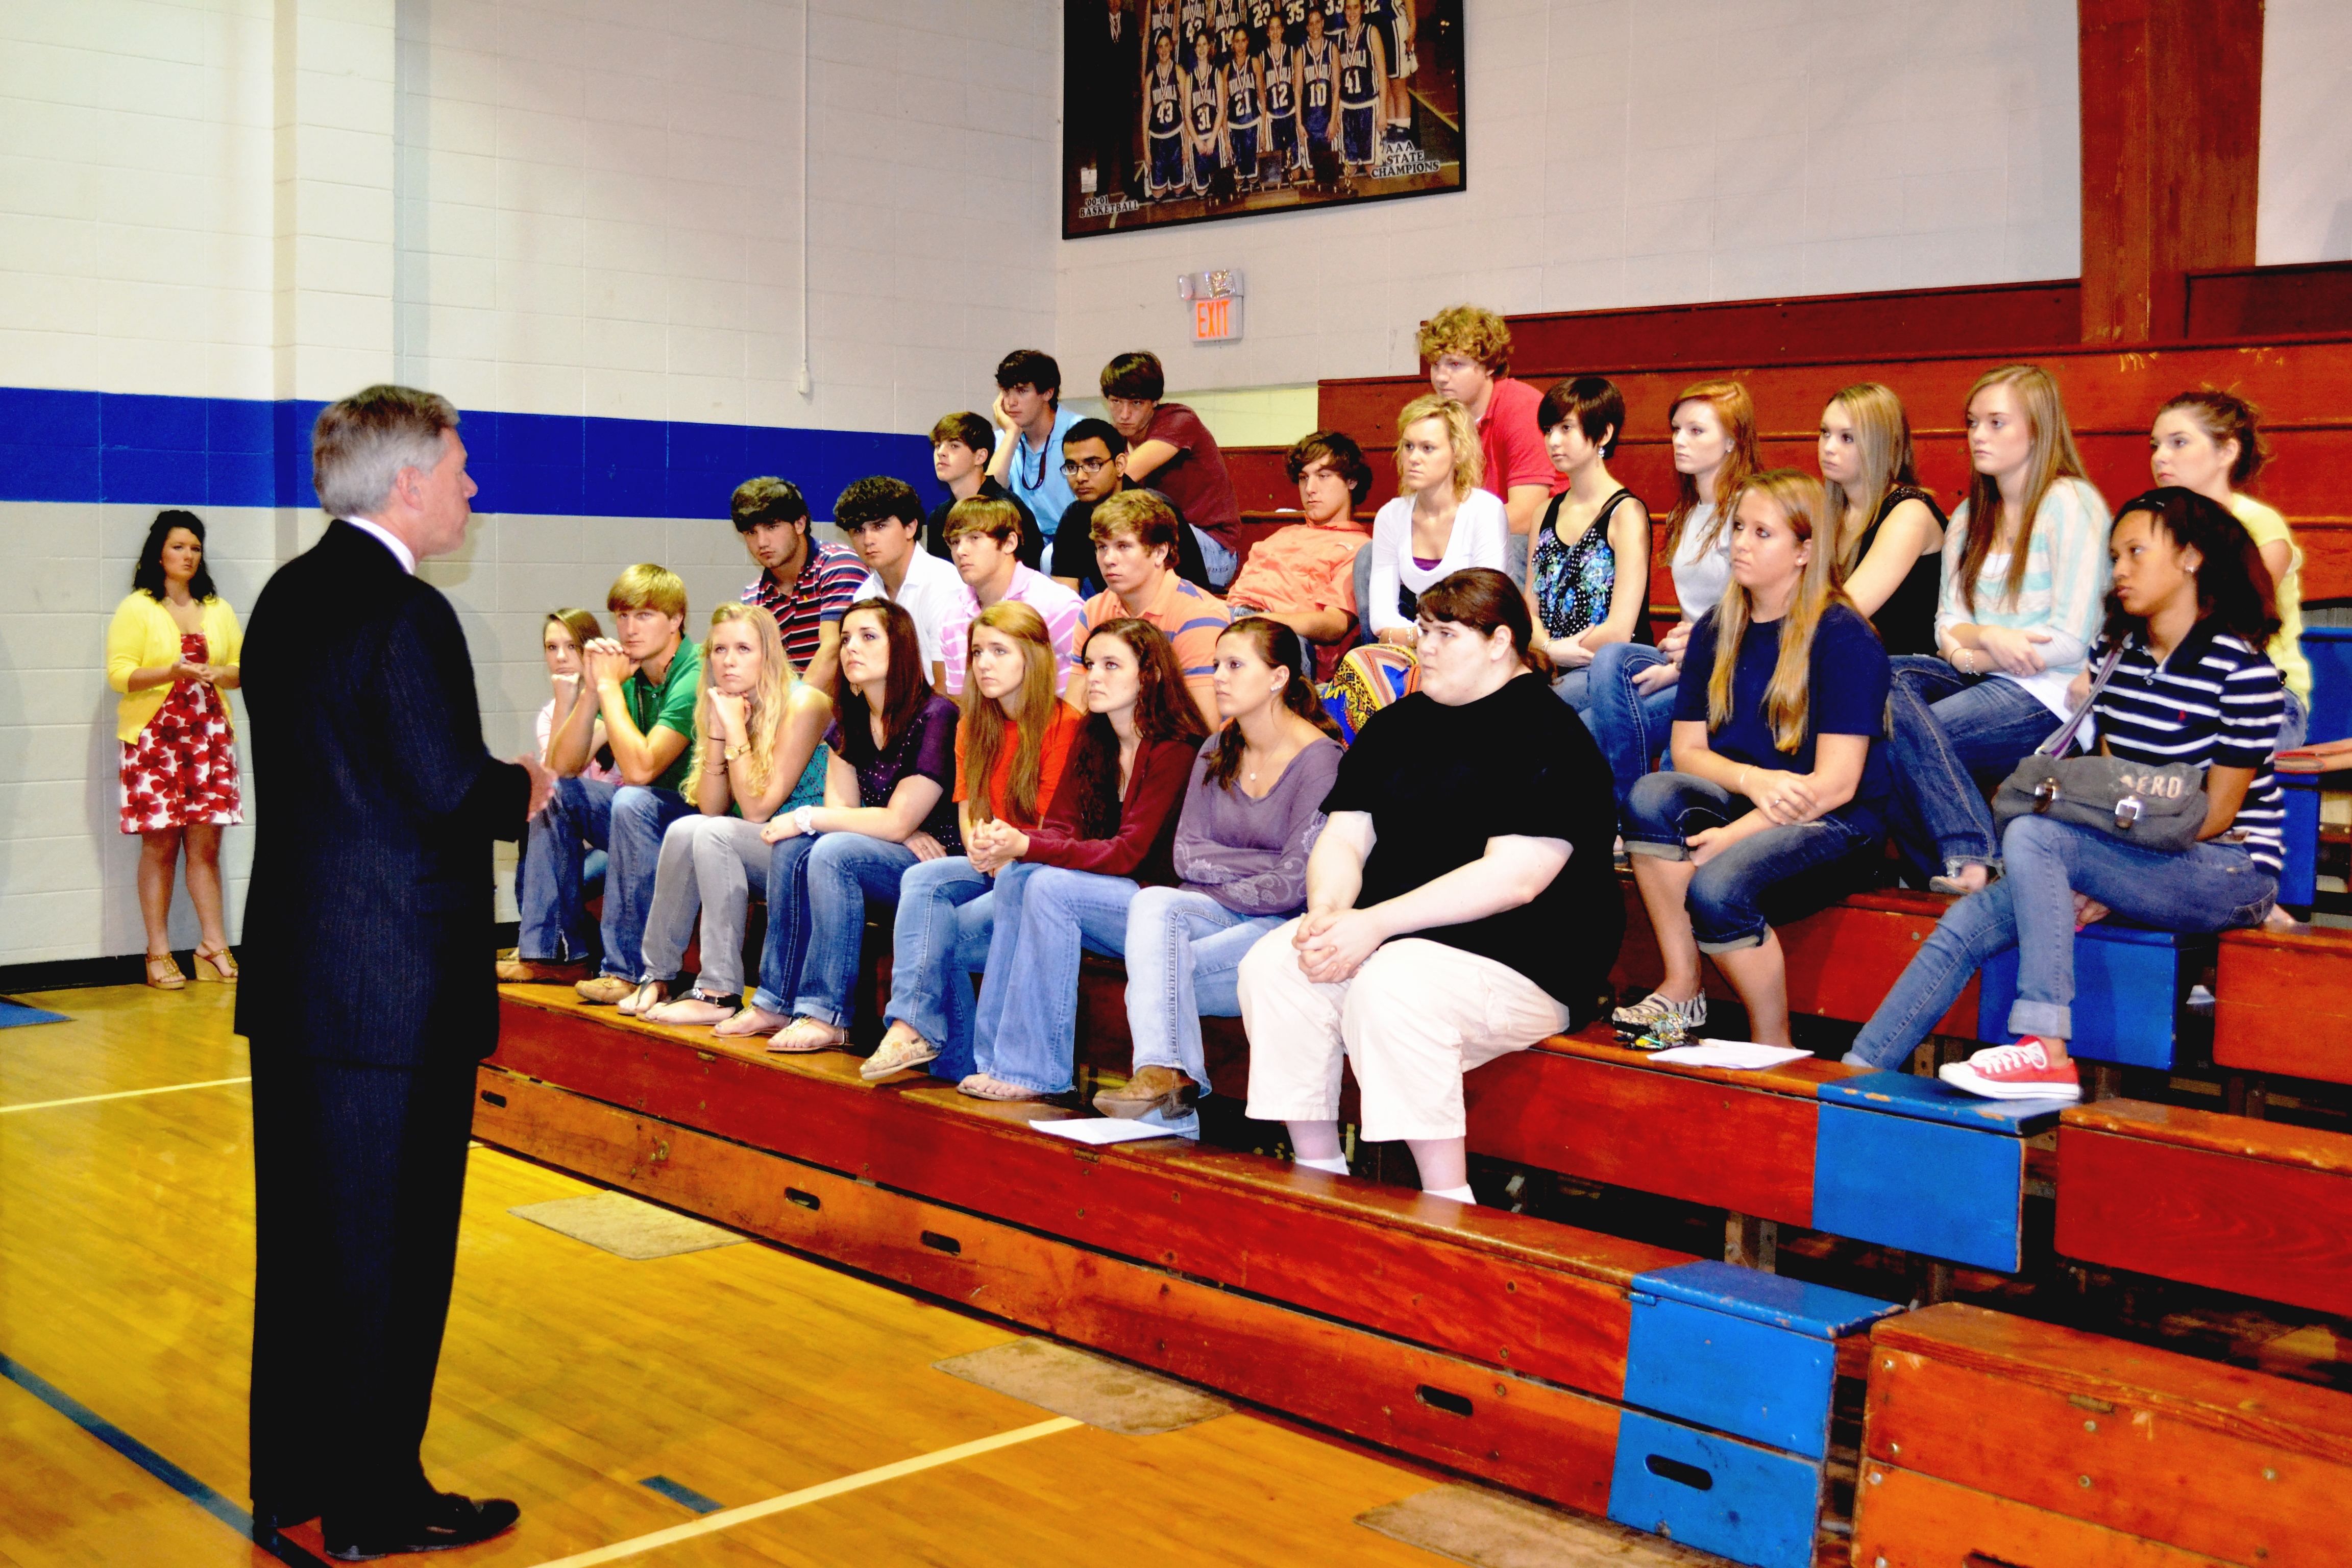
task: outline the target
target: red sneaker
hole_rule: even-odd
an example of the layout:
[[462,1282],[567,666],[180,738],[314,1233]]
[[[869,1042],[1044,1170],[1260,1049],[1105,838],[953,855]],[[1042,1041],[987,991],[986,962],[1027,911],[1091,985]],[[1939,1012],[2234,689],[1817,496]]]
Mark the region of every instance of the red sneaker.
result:
[[1938,1074],[1944,1081],[1966,1092],[1983,1097],[2008,1100],[2057,1100],[2079,1102],[2082,1094],[2077,1070],[2072,1060],[2053,1068],[2040,1037],[2026,1037],[2014,1045],[1988,1047],[1973,1054],[1967,1061],[1944,1066]]

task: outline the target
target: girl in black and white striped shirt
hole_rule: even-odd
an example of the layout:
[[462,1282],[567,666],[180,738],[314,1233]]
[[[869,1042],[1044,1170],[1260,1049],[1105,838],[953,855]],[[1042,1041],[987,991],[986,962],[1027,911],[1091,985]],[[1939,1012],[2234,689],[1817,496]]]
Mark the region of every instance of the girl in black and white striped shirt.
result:
[[[2064,1047],[2071,1031],[2074,931],[2113,912],[2160,930],[2203,933],[2260,924],[2273,901],[2281,862],[2282,796],[2271,772],[2272,752],[2284,711],[2284,685],[2262,649],[2276,626],[2271,578],[2244,527],[2221,504],[2182,488],[2149,490],[2120,509],[2109,540],[2115,574],[2102,647],[2122,647],[2122,658],[2094,710],[2105,753],[2148,764],[2186,763],[2203,770],[2208,811],[2198,842],[2179,854],[2138,847],[2100,831],[2032,815],[2012,819],[2003,834],[2004,879],[1953,907],[1859,1036],[1848,1060],[1887,1068],[1911,1053],[1985,961],[2013,945],[2021,951],[2018,994],[2007,1023],[2019,1043],[1988,1048],[1942,1070],[1946,1080],[1971,1092],[2003,1099],[2079,1099],[2079,1078]],[[2078,703],[2088,688],[2087,673],[2071,694]]]

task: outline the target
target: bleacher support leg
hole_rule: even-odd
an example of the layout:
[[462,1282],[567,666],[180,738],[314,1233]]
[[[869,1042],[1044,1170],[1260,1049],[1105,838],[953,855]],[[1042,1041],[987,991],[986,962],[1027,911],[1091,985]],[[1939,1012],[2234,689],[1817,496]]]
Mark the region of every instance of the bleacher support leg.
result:
[[2123,1069],[2119,1064],[2102,1062],[2079,1062],[2078,1067],[2088,1066],[2086,1101],[2095,1101],[2121,1098],[2123,1090]]
[[1724,1262],[1769,1273],[1777,1272],[1778,1222],[1726,1211]]

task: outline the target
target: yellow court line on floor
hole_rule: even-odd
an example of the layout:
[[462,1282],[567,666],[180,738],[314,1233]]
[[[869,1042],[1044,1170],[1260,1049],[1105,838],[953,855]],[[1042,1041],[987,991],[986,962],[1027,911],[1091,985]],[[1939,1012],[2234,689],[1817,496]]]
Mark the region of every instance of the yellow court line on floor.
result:
[[1086,1425],[1070,1417],[1058,1417],[857,1473],[759,1502],[707,1515],[695,1521],[602,1548],[539,1564],[536,1568],[585,1568],[626,1559],[661,1547],[997,1449]]
[[187,1090],[251,1083],[249,1076],[114,1092],[0,1107],[0,1114],[43,1110]]

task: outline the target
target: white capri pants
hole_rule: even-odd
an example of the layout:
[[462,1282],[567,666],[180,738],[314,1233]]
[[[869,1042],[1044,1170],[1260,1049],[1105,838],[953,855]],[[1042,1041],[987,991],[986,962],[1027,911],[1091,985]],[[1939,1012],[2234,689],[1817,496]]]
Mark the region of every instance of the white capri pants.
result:
[[1569,1010],[1533,982],[1500,963],[1426,939],[1405,937],[1381,944],[1348,982],[1313,983],[1300,970],[1293,940],[1300,921],[1294,919],[1266,934],[1241,962],[1238,978],[1239,1001],[1251,1047],[1247,1115],[1268,1121],[1328,1121],[1339,1115],[1343,1060],[1352,1061],[1360,1093],[1363,1140],[1448,1140],[1466,1134],[1461,1075],[1500,1056],[1523,1049],[1566,1028]]

